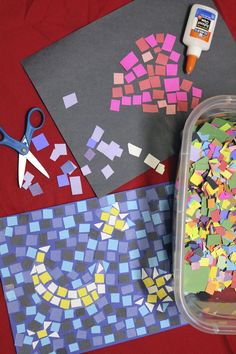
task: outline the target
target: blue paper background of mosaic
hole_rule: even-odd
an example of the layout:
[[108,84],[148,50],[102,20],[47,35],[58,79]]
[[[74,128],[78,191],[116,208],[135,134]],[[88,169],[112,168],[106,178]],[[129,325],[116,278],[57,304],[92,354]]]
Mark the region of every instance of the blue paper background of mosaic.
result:
[[[185,324],[178,311],[174,301],[168,302],[159,301],[150,308],[147,304],[148,293],[141,279],[142,268],[151,276],[154,267],[162,274],[171,273],[171,236],[173,193],[174,184],[168,183],[114,194],[98,199],[96,198],[25,213],[0,219],[0,273],[9,314],[17,353],[24,354],[32,353],[49,354],[78,353],[156,333]],[[99,283],[104,277],[104,284],[98,285],[104,290],[93,298],[92,304],[71,308],[71,301],[67,300],[69,294],[63,296],[63,289],[70,289],[73,295],[82,287],[92,283],[97,278]],[[36,291],[32,276],[35,265],[46,268],[47,272],[38,275],[46,287],[52,279],[61,291],[61,299],[66,310],[52,303],[49,297],[45,299]],[[107,222],[101,220],[101,212],[108,213],[116,203],[119,207],[119,220],[125,220],[126,230],[113,229],[109,239],[102,239],[101,230]],[[103,276],[95,275],[101,265]],[[50,274],[51,280],[45,279]],[[91,301],[88,296],[86,301]]]

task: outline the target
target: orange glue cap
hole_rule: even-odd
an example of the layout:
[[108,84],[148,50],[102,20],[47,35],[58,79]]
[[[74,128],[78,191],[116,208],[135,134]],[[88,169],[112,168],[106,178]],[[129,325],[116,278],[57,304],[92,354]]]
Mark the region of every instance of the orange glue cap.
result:
[[198,59],[198,57],[194,55],[187,55],[186,69],[186,73],[189,74],[191,74],[195,67],[196,63]]

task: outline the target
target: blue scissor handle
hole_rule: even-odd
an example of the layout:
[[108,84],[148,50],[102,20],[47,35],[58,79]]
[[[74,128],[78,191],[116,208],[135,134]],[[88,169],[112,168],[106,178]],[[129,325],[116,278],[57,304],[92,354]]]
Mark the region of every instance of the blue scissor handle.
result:
[[0,127],[0,145],[5,145],[10,147],[14,149],[19,152],[19,153],[24,155],[28,153],[28,149],[29,150],[27,146],[19,141],[12,138],[6,133],[4,129]]
[[[34,107],[36,108],[33,108],[28,112],[27,117],[25,136],[27,140],[29,146],[34,132],[42,127],[44,123],[45,117],[44,113],[40,108]],[[35,126],[31,123],[31,118],[34,112],[38,112],[40,115],[41,121],[39,125]]]

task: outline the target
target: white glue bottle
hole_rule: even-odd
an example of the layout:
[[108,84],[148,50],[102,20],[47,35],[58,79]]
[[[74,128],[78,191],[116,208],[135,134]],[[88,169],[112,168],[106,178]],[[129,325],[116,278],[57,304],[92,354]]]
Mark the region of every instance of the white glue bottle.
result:
[[207,51],[210,47],[216,23],[218,16],[218,12],[214,9],[200,4],[196,4],[192,6],[186,27],[183,39],[183,43],[188,46],[187,50],[187,54],[186,71],[189,75],[193,70],[197,61],[201,54],[202,50]]

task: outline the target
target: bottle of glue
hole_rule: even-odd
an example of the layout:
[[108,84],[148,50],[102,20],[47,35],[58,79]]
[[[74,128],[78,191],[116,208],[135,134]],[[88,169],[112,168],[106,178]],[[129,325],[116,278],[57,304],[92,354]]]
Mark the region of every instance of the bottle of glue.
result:
[[187,54],[186,71],[189,75],[193,70],[199,57],[200,57],[202,50],[207,51],[210,47],[216,23],[218,16],[218,12],[214,9],[210,7],[198,4],[192,6],[186,27],[183,39],[183,43],[187,46]]

